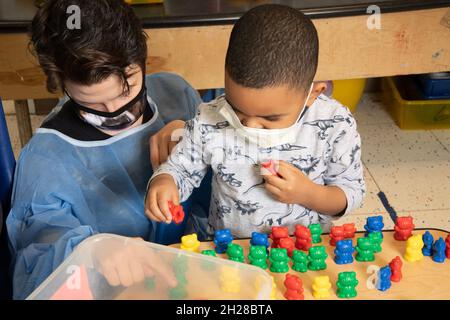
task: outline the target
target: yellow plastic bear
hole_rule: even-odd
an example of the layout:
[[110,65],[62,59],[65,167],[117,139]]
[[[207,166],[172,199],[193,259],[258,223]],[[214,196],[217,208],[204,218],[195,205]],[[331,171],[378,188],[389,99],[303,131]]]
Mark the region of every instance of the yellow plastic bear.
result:
[[406,251],[404,256],[405,260],[409,262],[413,262],[420,261],[423,257],[422,249],[424,244],[422,238],[422,234],[417,234],[419,235],[414,235],[409,238],[408,239],[406,243]]
[[219,277],[221,289],[223,292],[232,293],[236,293],[240,292],[240,283],[239,270],[235,268],[227,266],[223,266],[221,270],[220,279]]
[[327,298],[331,295],[329,290],[331,287],[329,276],[318,276],[314,278],[314,279],[312,287],[313,289],[313,295],[315,299]]
[[193,233],[195,234],[186,235],[181,238],[181,244],[180,249],[193,252],[197,252],[199,251],[198,249],[200,245],[200,241],[198,241],[197,236],[197,234]]
[[273,276],[271,276],[272,282],[272,290],[270,295],[270,299],[272,300],[276,300],[277,288],[275,281]]

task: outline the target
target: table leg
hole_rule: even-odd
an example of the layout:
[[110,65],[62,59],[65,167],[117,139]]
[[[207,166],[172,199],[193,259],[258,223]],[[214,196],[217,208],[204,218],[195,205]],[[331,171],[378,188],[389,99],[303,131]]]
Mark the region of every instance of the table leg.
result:
[[23,148],[32,137],[32,129],[30,115],[27,100],[15,100],[15,110],[16,114],[20,140],[21,141],[21,145]]

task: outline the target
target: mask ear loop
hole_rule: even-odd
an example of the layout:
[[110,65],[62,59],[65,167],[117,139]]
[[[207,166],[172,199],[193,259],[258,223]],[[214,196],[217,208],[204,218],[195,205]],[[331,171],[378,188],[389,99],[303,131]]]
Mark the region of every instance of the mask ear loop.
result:
[[296,121],[295,124],[298,124],[300,122],[304,115],[307,110],[308,106],[306,105],[309,99],[312,92],[313,87],[314,83],[315,82],[312,82],[310,87],[309,92],[304,103],[302,110],[299,115],[299,116]]

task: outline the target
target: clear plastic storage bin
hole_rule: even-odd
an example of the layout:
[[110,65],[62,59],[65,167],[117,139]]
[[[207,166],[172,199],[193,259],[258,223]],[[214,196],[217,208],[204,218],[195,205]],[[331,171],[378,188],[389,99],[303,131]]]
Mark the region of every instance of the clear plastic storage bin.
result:
[[[247,264],[235,262],[220,258],[189,252],[174,248],[115,235],[107,234],[100,234],[91,237],[82,242],[76,249],[28,298],[42,300],[52,299],[56,300],[61,299],[170,299],[184,300],[213,299],[269,299],[272,285],[272,279],[264,270]],[[121,252],[126,252],[131,257],[135,257],[156,271],[153,276],[147,277],[143,281],[128,287],[118,286],[110,286],[101,272],[105,261],[114,261],[113,257]],[[175,287],[169,285],[167,280],[167,271],[178,279]],[[166,273],[162,274],[157,270],[164,270]]]

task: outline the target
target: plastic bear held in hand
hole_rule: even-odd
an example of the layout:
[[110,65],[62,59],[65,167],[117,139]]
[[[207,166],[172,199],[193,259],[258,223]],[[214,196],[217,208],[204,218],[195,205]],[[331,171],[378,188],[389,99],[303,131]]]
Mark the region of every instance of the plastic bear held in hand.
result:
[[172,216],[172,220],[175,224],[179,224],[184,220],[185,214],[182,206],[180,205],[175,205],[172,201],[168,201],[168,204],[170,212]]

